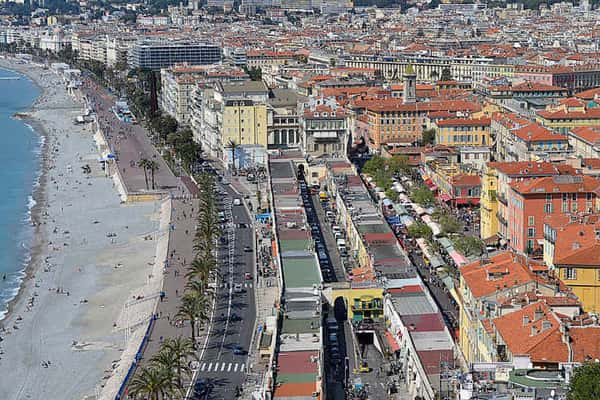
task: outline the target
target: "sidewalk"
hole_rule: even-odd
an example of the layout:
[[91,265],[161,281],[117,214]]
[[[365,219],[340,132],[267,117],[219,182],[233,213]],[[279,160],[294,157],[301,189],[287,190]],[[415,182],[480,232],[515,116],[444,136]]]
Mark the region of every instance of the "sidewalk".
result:
[[162,291],[165,297],[159,302],[156,312],[157,318],[141,363],[146,363],[160,348],[161,342],[165,339],[179,336],[190,337],[191,333],[189,323],[175,323],[177,314],[185,288],[186,280],[185,275],[187,266],[192,260],[194,255],[193,248],[193,242],[195,230],[195,218],[198,208],[198,201],[172,200],[172,214],[167,263],[164,269],[164,278]]

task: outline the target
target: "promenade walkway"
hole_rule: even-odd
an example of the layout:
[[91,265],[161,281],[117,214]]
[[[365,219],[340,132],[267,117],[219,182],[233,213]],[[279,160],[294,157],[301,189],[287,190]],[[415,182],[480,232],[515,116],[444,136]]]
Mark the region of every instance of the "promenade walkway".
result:
[[163,291],[164,297],[159,301],[156,311],[157,317],[147,346],[144,352],[142,364],[146,362],[158,351],[163,339],[181,336],[190,337],[191,333],[189,323],[177,323],[176,315],[179,309],[187,280],[185,276],[187,267],[194,257],[193,244],[195,229],[195,216],[199,208],[197,200],[172,200],[172,218],[167,263],[164,269]]

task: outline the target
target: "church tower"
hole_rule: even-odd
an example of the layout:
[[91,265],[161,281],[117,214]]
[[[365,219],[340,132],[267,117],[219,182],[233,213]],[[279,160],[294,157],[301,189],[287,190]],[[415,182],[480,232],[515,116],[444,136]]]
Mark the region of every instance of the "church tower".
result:
[[404,81],[403,100],[404,104],[416,102],[416,78],[417,76],[412,65],[408,64],[404,72]]

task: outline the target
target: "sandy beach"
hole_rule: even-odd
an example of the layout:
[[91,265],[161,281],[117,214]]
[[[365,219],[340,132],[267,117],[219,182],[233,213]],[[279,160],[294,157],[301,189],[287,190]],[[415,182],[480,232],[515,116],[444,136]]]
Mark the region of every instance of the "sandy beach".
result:
[[[120,360],[127,341],[140,333],[130,332],[127,338],[125,326],[143,327],[146,316],[153,308],[150,294],[157,290],[159,266],[155,263],[158,239],[166,234],[159,229],[159,221],[167,208],[159,202],[122,204],[113,181],[101,168],[90,125],[75,125],[73,121],[83,108],[67,93],[61,78],[51,71],[28,65],[16,65],[0,58],[0,66],[25,73],[33,79],[43,91],[25,120],[46,138],[44,153],[44,173],[34,197],[37,203],[32,212],[32,220],[36,223],[31,265],[18,297],[11,305],[9,315],[0,323],[3,327],[0,333],[0,391],[3,400],[40,399],[70,399],[99,398],[103,387],[114,370],[125,371],[129,363]],[[137,299],[137,303],[126,310],[124,305]]]

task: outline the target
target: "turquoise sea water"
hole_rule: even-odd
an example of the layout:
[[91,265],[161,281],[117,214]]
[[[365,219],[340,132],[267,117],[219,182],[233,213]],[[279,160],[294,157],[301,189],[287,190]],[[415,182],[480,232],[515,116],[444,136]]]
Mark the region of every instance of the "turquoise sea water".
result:
[[0,181],[2,188],[0,195],[0,319],[4,316],[7,303],[17,294],[20,283],[24,275],[24,269],[29,259],[29,247],[31,243],[32,228],[30,224],[30,209],[35,204],[32,197],[33,192],[38,183],[42,139],[27,124],[12,117],[15,112],[26,111],[41,92],[30,80],[14,72],[0,69],[0,78],[20,76],[19,80],[0,80]]

